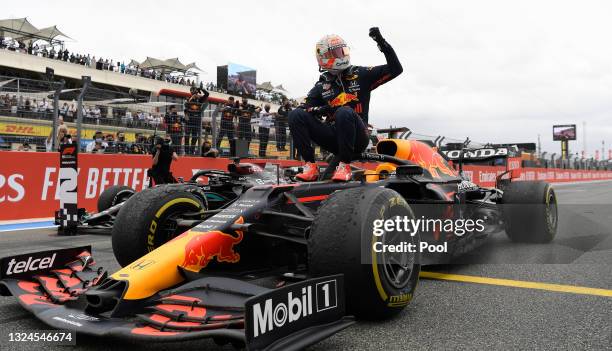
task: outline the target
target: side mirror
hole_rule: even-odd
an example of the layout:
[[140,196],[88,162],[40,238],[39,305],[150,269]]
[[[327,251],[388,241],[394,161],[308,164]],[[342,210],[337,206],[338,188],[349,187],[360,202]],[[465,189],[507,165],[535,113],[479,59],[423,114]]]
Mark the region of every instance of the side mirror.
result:
[[397,166],[395,171],[396,175],[397,178],[402,179],[417,175],[422,175],[423,173],[423,168],[418,165],[414,164],[410,164],[412,165],[401,165]]

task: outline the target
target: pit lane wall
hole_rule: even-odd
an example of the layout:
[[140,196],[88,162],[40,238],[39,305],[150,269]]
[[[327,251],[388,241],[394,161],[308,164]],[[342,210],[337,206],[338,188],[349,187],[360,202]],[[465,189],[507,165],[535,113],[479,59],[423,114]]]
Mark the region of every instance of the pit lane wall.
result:
[[[44,153],[16,152],[0,152],[0,220],[11,220],[53,217],[54,211],[59,208],[58,191],[59,153]],[[79,154],[78,202],[80,207],[84,207],[89,211],[95,211],[98,197],[105,188],[117,184],[125,184],[139,191],[147,186],[147,170],[151,165],[151,156],[143,155],[105,155]],[[612,171],[553,169],[523,168],[519,180],[543,180],[551,182],[564,182],[612,179]],[[225,169],[230,160],[192,157],[182,157],[171,166],[174,176],[189,179],[194,172],[200,169]],[[464,166],[464,172],[476,183],[483,186],[494,186],[496,176],[504,172],[505,167],[475,166]],[[283,160],[266,160],[272,163],[278,163],[283,167],[299,165],[299,161]],[[374,168],[375,164],[361,164],[365,168]],[[252,160],[248,162],[258,162],[258,160]]]

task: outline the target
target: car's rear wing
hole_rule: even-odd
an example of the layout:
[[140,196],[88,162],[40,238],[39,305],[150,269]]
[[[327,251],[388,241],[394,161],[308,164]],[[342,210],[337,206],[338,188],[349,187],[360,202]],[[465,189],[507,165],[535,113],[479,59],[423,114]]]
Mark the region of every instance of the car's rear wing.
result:
[[456,165],[460,174],[463,174],[463,164],[471,164],[497,160],[503,160],[502,164],[495,164],[505,166],[505,171],[497,175],[496,180],[496,187],[500,188],[504,182],[508,182],[521,177],[521,161],[519,148],[515,145],[509,147],[503,146],[489,146],[481,148],[471,149],[462,148],[462,149],[439,150],[439,152],[455,165]]
[[453,161],[457,161],[465,163],[477,162],[496,159],[503,158],[507,158],[512,156],[515,151],[507,147],[484,147],[486,148],[468,149],[440,150],[449,160]]

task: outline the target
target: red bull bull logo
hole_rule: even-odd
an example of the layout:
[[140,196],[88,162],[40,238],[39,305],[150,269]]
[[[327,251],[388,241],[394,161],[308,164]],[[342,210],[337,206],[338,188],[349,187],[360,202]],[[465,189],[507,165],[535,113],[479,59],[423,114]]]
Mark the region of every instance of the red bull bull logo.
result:
[[357,95],[348,93],[342,92],[331,101],[330,104],[333,107],[338,107],[343,106],[353,101],[358,101],[358,99]]
[[441,178],[442,174],[450,176],[456,176],[456,173],[450,167],[438,152],[437,152],[427,144],[417,141],[410,141],[410,152],[409,159],[417,164],[430,173],[433,178]]
[[[199,270],[207,266],[209,262],[215,258],[219,262],[235,263],[240,261],[240,255],[234,250],[234,246],[242,241],[243,237],[243,232],[238,230],[236,232],[237,236],[216,230],[217,231],[204,232],[191,238],[185,246],[185,255],[184,260],[181,266],[192,270]],[[235,223],[240,224],[244,222],[241,216]]]
[[428,171],[433,178],[440,178],[444,175],[455,177],[457,176],[455,172],[441,155],[432,147],[420,141],[415,140],[395,139],[381,140],[377,145],[377,153],[392,155],[399,158],[411,161],[417,164],[423,169]]

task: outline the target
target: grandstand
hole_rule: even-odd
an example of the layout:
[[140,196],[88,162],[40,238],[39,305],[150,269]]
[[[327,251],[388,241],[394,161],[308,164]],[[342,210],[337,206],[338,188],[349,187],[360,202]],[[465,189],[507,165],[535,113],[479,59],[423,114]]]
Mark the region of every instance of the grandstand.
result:
[[[31,150],[43,151],[49,148],[46,144],[52,132],[54,109],[61,116],[72,133],[76,132],[77,101],[83,87],[82,76],[90,77],[92,86],[82,98],[83,126],[81,138],[82,143],[89,143],[95,131],[114,136],[121,131],[129,143],[147,140],[152,134],[164,134],[163,117],[171,105],[182,106],[191,86],[211,86],[200,81],[198,72],[202,72],[195,62],[183,64],[179,58],[163,59],[147,57],[141,62],[133,59],[122,63],[103,60],[94,56],[70,53],[61,38],[69,38],[55,26],[39,29],[25,18],[0,20],[0,148],[15,150],[23,148],[23,144],[29,144]],[[209,103],[204,115],[204,137],[213,138],[210,128],[214,111],[231,96],[215,89],[210,92]],[[60,81],[64,83],[58,97],[54,100],[54,94]],[[258,106],[262,106],[263,101],[251,101]]]

